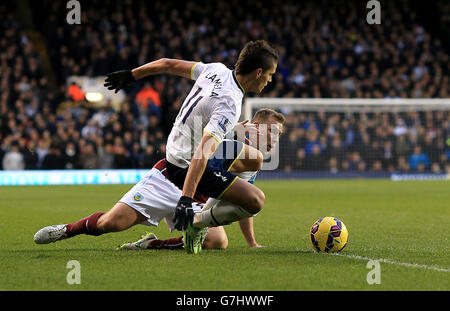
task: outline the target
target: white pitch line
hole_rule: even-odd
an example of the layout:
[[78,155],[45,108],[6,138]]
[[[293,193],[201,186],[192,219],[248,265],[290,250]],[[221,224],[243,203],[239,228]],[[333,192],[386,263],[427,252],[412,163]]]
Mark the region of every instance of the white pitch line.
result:
[[[369,261],[373,260],[374,261],[378,261],[384,263],[396,265],[408,267],[432,270],[441,272],[445,272],[449,273],[450,272],[450,268],[445,268],[437,266],[433,266],[421,264],[413,263],[401,262],[393,260],[387,259],[382,258],[378,259],[371,258],[357,255],[349,255],[338,253],[319,253],[322,254],[330,255],[349,258]],[[305,253],[315,253],[315,251],[313,250],[307,250],[301,249],[298,251]]]

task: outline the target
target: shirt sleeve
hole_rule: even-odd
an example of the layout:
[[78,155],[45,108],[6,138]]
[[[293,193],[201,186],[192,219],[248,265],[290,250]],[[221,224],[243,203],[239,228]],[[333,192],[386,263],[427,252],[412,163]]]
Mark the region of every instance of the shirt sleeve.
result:
[[208,134],[215,138],[219,143],[223,140],[226,134],[232,130],[234,126],[233,121],[236,116],[236,110],[234,106],[226,102],[220,102],[215,109],[211,117],[209,123],[205,127],[203,131]]
[[191,69],[191,79],[196,81],[199,76],[207,66],[208,65],[201,62],[198,62],[194,64]]

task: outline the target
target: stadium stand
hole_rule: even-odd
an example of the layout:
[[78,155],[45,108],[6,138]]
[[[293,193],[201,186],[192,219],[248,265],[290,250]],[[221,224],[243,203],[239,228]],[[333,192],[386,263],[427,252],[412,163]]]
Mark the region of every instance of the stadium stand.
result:
[[[2,169],[41,169],[148,168],[165,155],[165,142],[172,123],[190,87],[190,82],[184,79],[165,76],[153,77],[126,89],[126,97],[118,108],[108,104],[102,107],[94,107],[87,102],[79,86],[67,83],[71,76],[98,77],[115,70],[134,67],[163,56],[207,62],[222,62],[232,68],[242,45],[248,40],[265,39],[275,44],[282,54],[277,75],[261,96],[269,97],[332,98],[449,98],[450,70],[448,29],[449,4],[439,0],[436,5],[440,32],[430,32],[409,1],[383,2],[383,22],[375,27],[367,24],[365,18],[366,8],[353,1],[308,1],[300,5],[295,1],[202,1],[157,1],[96,1],[82,2],[82,27],[67,24],[65,18],[67,11],[64,1],[30,1],[30,10],[36,27],[46,41],[30,40],[19,14],[14,14],[14,3],[0,5],[0,14],[5,17],[0,23],[0,31],[4,34],[0,40],[0,164]],[[287,172],[295,170],[421,172],[450,172],[450,111],[398,113],[394,112],[345,114],[328,112],[287,112],[287,127],[281,142],[284,147],[279,169]],[[51,62],[51,69],[39,52],[44,48]]]

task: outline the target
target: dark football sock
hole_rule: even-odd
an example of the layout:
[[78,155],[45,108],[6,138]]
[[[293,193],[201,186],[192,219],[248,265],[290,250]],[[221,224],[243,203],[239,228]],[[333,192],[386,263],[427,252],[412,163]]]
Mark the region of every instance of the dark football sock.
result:
[[97,212],[76,222],[67,224],[66,227],[66,234],[71,237],[81,234],[85,234],[89,235],[98,236],[105,232],[101,229],[97,228],[97,222],[100,216],[104,214],[103,212]]
[[160,249],[173,249],[171,250],[178,249],[183,249],[184,247],[183,238],[181,237],[177,237],[179,238],[171,238],[164,240],[157,239],[150,242],[149,246],[147,247],[150,249],[155,249],[153,248]]

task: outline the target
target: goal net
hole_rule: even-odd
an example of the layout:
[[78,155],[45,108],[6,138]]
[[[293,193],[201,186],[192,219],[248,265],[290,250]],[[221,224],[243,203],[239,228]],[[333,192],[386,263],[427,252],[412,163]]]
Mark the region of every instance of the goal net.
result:
[[391,176],[395,174],[450,174],[450,99],[355,99],[281,98],[247,98],[244,107],[244,117],[249,120],[259,108],[271,108],[283,113],[286,118],[285,128],[278,147],[279,165],[271,172],[286,173],[299,173],[322,176],[332,174],[348,173],[371,176]]

